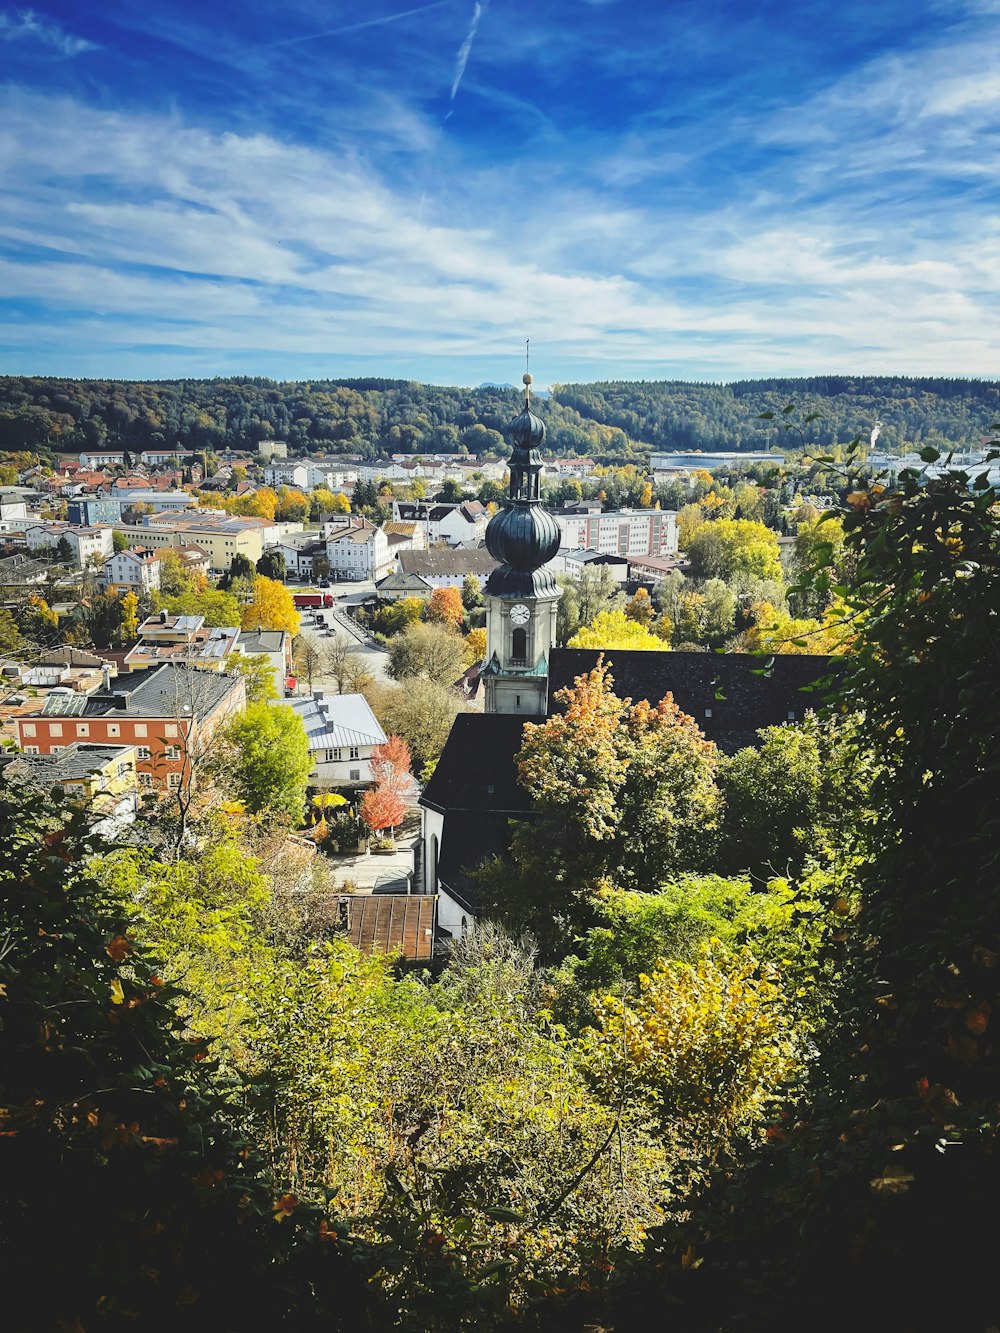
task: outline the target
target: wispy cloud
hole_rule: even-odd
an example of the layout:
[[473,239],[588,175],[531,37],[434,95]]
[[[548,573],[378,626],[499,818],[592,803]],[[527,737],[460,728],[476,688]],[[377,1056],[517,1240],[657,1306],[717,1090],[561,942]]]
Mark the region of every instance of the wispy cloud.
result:
[[434,0],[430,3],[391,14],[306,34],[279,40],[268,44],[269,47],[281,47],[315,40],[326,37],[350,34],[389,25],[454,4],[456,0]]
[[68,58],[98,48],[98,44],[70,33],[56,22],[30,9],[24,9],[8,14],[0,14],[0,40],[37,42]]

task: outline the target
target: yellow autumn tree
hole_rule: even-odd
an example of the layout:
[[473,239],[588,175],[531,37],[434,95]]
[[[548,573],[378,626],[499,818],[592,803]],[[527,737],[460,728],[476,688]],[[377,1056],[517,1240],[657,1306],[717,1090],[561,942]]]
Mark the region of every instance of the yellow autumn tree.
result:
[[288,589],[281,583],[258,574],[253,581],[254,598],[243,608],[241,618],[242,628],[249,630],[263,629],[272,630],[284,630],[294,637],[300,630],[300,618]]
[[485,628],[474,628],[464,636],[465,652],[465,658],[468,665],[482,661],[486,654],[487,638],[487,632]]
[[625,610],[600,611],[589,624],[581,628],[568,642],[568,648],[584,648],[664,651],[669,649],[669,644],[648,629],[645,625],[629,618]]
[[121,622],[121,633],[123,641],[128,641],[137,638],[139,629],[138,608],[138,596],[133,592],[129,590],[122,599]]

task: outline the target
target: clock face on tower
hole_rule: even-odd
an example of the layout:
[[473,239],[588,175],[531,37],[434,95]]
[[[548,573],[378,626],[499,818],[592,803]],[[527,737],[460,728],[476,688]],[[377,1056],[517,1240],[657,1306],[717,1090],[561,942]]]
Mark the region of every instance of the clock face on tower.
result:
[[511,608],[509,615],[512,624],[519,626],[525,625],[530,620],[530,612],[527,606],[519,604]]

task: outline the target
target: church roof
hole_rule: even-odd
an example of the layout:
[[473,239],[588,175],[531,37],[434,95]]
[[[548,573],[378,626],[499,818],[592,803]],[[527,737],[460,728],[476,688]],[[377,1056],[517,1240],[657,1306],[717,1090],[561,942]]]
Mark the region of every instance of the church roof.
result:
[[[759,743],[758,728],[801,720],[807,711],[819,707],[823,691],[812,687],[831,670],[831,659],[823,655],[783,654],[768,658],[745,654],[608,650],[602,653],[611,670],[617,696],[657,703],[669,692],[679,707],[693,718],[709,740],[728,754]],[[553,697],[558,690],[571,685],[576,677],[593,669],[602,655],[599,650],[558,648],[552,650],[549,674],[549,709],[553,711]]]

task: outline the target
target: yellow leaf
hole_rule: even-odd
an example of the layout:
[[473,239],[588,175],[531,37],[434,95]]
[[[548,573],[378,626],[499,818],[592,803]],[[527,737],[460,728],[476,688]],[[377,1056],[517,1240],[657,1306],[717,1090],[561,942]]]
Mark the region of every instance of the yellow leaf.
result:
[[111,990],[112,1004],[119,1005],[124,1002],[124,991],[121,982],[116,978],[111,984]]

